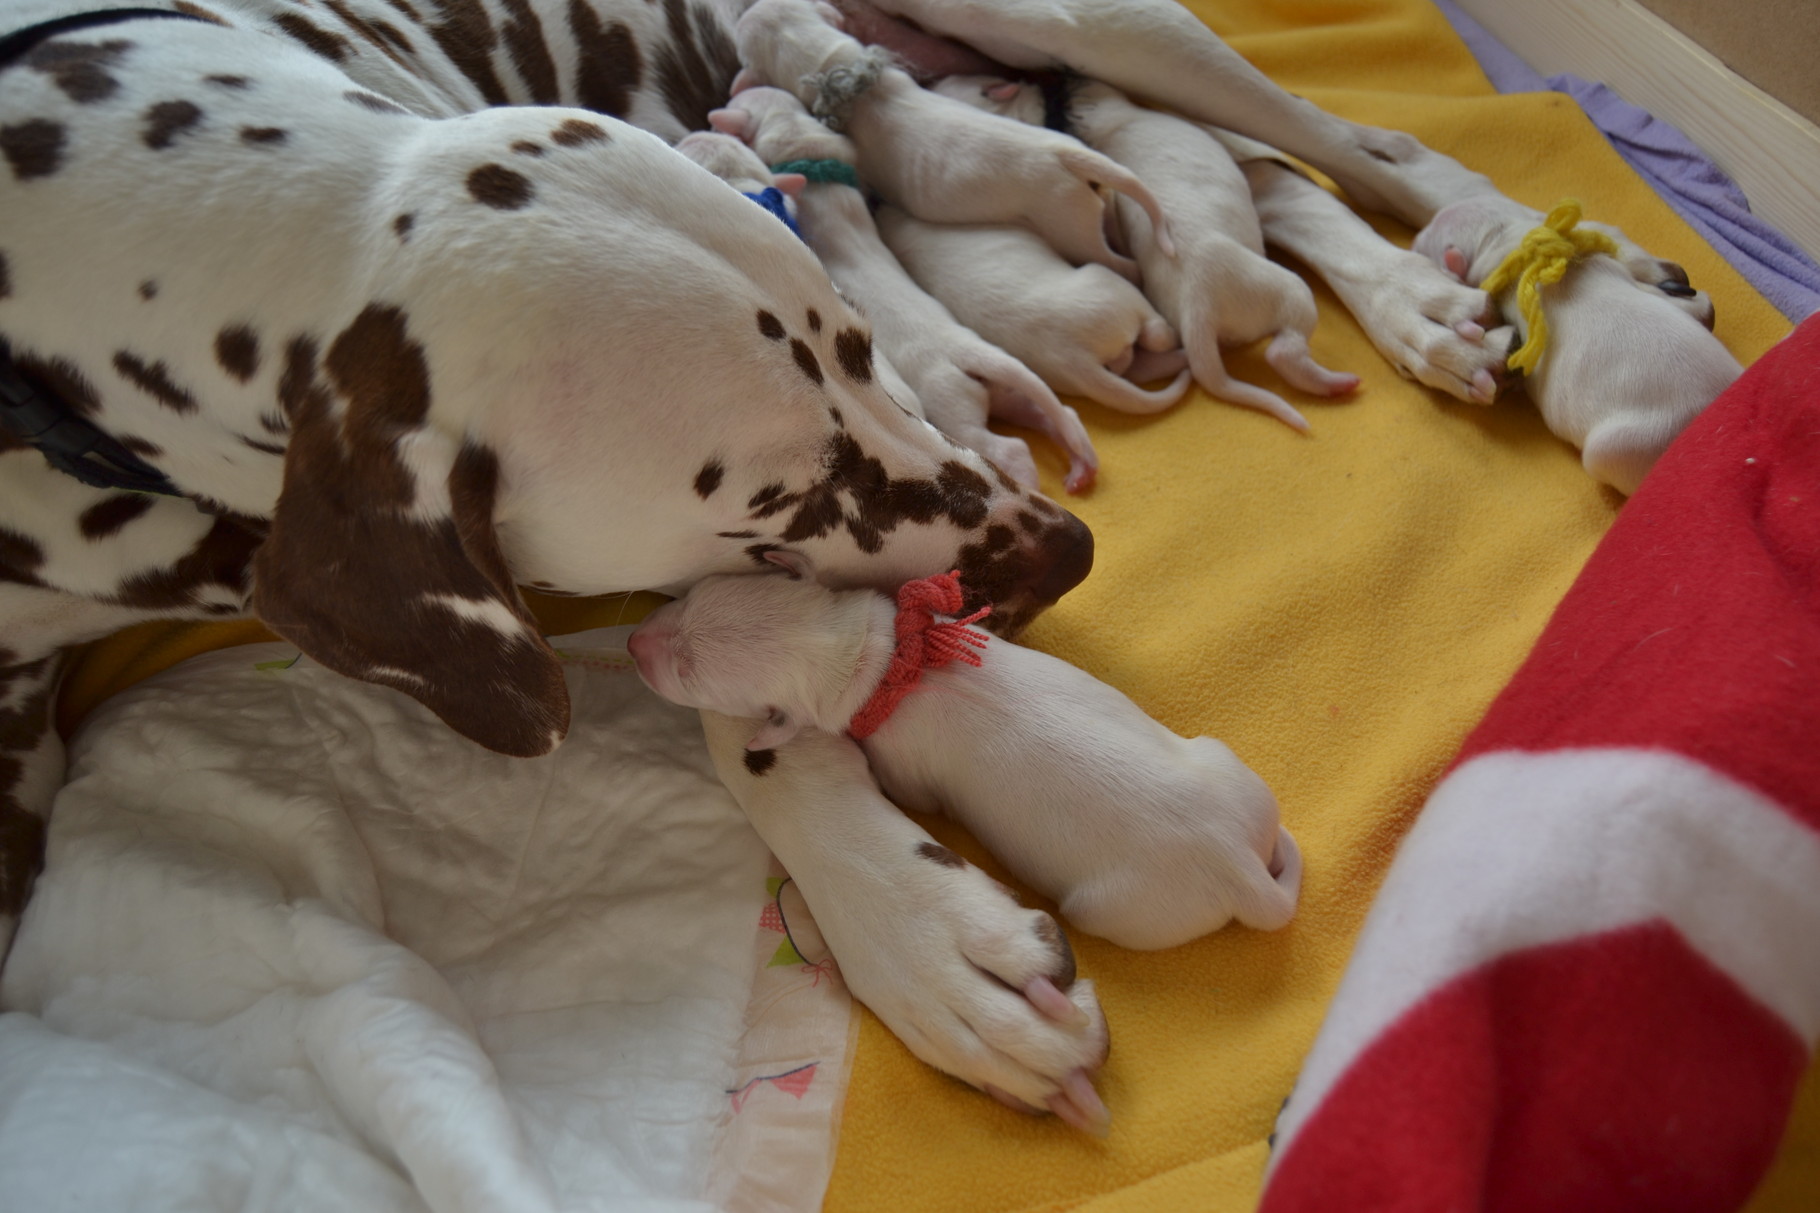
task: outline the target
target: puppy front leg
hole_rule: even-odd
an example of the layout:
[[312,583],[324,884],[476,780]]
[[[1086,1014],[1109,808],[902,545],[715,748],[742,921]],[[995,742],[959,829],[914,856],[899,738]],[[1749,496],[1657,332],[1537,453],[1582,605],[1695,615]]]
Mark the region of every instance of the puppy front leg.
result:
[[747,751],[753,723],[702,712],[704,729],[718,774],[797,883],[850,988],[920,1059],[1014,1105],[1045,1108],[1087,1132],[1104,1133],[1108,1116],[1090,1081],[1106,1057],[1109,1039],[1090,981],[1076,980],[1072,951],[1050,915],[1020,907],[999,884],[933,840],[880,795],[864,755],[850,739],[809,730],[775,751]]
[[1497,315],[1489,297],[1450,278],[1426,258],[1391,245],[1333,195],[1275,159],[1249,159],[1242,162],[1267,244],[1297,257],[1323,278],[1354,316],[1378,350],[1403,375],[1467,402],[1490,403],[1508,380],[1506,361],[1515,336],[1508,327],[1486,331]]

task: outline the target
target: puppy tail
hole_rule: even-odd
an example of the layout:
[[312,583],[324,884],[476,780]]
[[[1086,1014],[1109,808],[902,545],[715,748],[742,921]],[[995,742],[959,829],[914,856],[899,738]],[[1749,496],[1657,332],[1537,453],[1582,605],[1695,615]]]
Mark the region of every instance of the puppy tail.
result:
[[1308,433],[1310,428],[1305,418],[1285,400],[1264,388],[1233,379],[1224,367],[1216,337],[1211,326],[1183,326],[1199,335],[1188,339],[1189,358],[1194,378],[1208,393],[1218,399],[1264,412],[1301,433]]
[[1079,376],[1079,393],[1099,403],[1129,414],[1146,415],[1161,412],[1176,404],[1186,392],[1193,382],[1192,372],[1186,368],[1179,370],[1169,384],[1162,388],[1147,391],[1126,379],[1114,374],[1104,366],[1093,364]]
[[1302,875],[1302,860],[1299,848],[1287,830],[1279,825],[1275,848],[1268,864],[1248,865],[1242,890],[1236,900],[1235,915],[1243,924],[1259,930],[1276,930],[1287,924],[1295,914]]
[[1060,401],[1044,381],[1014,356],[995,348],[990,357],[975,360],[975,366],[963,368],[986,385],[991,416],[1001,421],[1034,429],[1046,436],[1069,457],[1070,466],[1063,485],[1069,493],[1080,493],[1093,485],[1099,466],[1099,458],[1076,411]]
[[1141,207],[1150,220],[1158,249],[1167,256],[1174,257],[1176,252],[1167,220],[1157,199],[1134,173],[1102,154],[1082,146],[1065,149],[1060,153],[1062,162],[1068,171],[1090,187],[1112,189],[1128,197]]

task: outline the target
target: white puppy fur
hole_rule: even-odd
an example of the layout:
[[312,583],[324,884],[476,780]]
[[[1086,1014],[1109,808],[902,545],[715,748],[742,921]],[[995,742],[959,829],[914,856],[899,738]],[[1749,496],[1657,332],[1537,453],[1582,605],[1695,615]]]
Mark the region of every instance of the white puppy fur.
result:
[[[1106,206],[1102,191],[1118,191],[1151,219],[1164,256],[1170,248],[1170,229],[1155,196],[1131,170],[1065,135],[1008,121],[923,89],[905,71],[886,66],[869,86],[843,99],[844,130],[854,140],[861,177],[884,198],[925,220],[955,223],[1024,223],[1073,263],[1097,262],[1135,280],[1135,264],[1110,246],[1105,235]],[[829,73],[868,72],[879,56],[832,26],[809,0],[761,0],[743,16],[738,29],[739,52],[754,81],[784,87],[813,108]]]
[[[1047,654],[993,638],[978,668],[958,662],[931,670],[862,746],[886,794],[906,809],[947,813],[967,827],[1022,879],[1047,896],[1080,928],[1132,949],[1177,946],[1236,919],[1259,930],[1277,929],[1292,918],[1299,888],[1301,861],[1268,787],[1219,740],[1175,736],[1115,689]],[[736,716],[767,718],[748,748],[771,749],[808,727],[839,734],[874,693],[892,660],[896,606],[875,591],[832,591],[810,582],[775,576],[712,577],[651,615],[631,639],[641,675],[658,694],[678,703]]]
[[[1246,345],[1268,335],[1267,362],[1293,386],[1317,396],[1340,396],[1356,389],[1358,377],[1331,371],[1314,362],[1307,343],[1318,318],[1312,292],[1297,275],[1265,258],[1263,235],[1245,175],[1219,142],[1191,122],[1173,115],[1138,107],[1110,85],[1085,81],[1074,89],[1069,115],[1082,139],[1143,176],[1174,220],[1174,255],[1161,246],[1146,214],[1119,201],[1118,212],[1142,270],[1144,292],[1181,336],[1195,380],[1215,398],[1261,410],[1304,432],[1309,427],[1299,412],[1274,392],[1232,378],[1223,365],[1221,346]],[[935,86],[943,95],[1029,123],[1042,122],[1042,102],[1036,88],[987,77],[953,77]]]
[[773,186],[790,198],[798,198],[806,184],[806,178],[800,173],[773,173],[763,160],[741,140],[731,135],[705,131],[690,133],[675,145],[674,149],[743,193],[756,193]]
[[[1172,406],[1184,395],[1192,380],[1177,334],[1135,286],[1099,264],[1070,265],[1028,228],[1005,225],[954,225],[926,223],[895,207],[881,207],[875,217],[882,238],[915,280],[971,327],[1022,360],[1055,388],[1130,413],[1153,413]],[[1173,375],[1165,386],[1148,390],[1137,385]]]
[[[1597,253],[1571,266],[1559,283],[1543,288],[1541,296],[1549,334],[1547,347],[1524,385],[1552,432],[1582,449],[1583,465],[1593,477],[1631,495],[1657,459],[1684,427],[1743,372],[1739,363],[1689,309],[1642,282],[1617,258]],[[1445,207],[1417,237],[1414,248],[1472,286],[1480,284],[1544,217],[1537,211],[1496,195],[1486,195]],[[1527,342],[1530,328],[1517,306],[1515,283],[1497,295],[1498,305]]]
[[[1057,444],[1071,460],[1064,486],[1073,493],[1091,486],[1099,461],[1080,419],[1030,368],[962,323],[912,280],[881,240],[861,192],[841,183],[815,183],[802,189],[797,205],[804,236],[841,292],[868,314],[878,348],[913,392],[930,422],[952,438],[980,452],[1030,488],[1037,484],[1036,466],[1026,442],[988,430],[987,417],[1036,429]],[[737,93],[726,108],[709,115],[713,123],[750,141],[754,160],[772,164],[819,158],[854,164],[853,144],[813,119],[794,96],[780,89],[756,86]]]

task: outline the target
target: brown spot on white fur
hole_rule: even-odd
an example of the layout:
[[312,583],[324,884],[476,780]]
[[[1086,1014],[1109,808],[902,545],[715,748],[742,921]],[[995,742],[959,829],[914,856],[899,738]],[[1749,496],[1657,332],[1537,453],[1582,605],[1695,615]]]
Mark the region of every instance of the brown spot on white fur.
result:
[[142,140],[146,146],[154,150],[164,150],[173,145],[177,137],[199,124],[203,116],[202,109],[188,100],[172,100],[153,104],[144,113],[145,128],[142,133]]
[[119,374],[166,407],[180,414],[193,413],[197,406],[194,397],[171,379],[168,369],[162,361],[148,362],[131,352],[122,350],[116,352],[112,363]]
[[274,24],[308,49],[334,63],[342,63],[352,52],[351,43],[342,35],[321,28],[299,15],[287,12],[273,18]]
[[534,195],[534,188],[530,180],[522,174],[497,163],[488,163],[474,169],[467,177],[467,188],[475,200],[494,209],[511,210],[520,209],[528,205]]
[[872,381],[872,344],[870,335],[856,329],[843,329],[836,335],[835,344],[837,360],[843,372],[855,382],[868,383]]
[[561,147],[572,148],[596,142],[605,142],[608,138],[607,130],[599,124],[582,119],[571,118],[566,120],[549,134],[551,141]]
[[819,387],[824,383],[824,376],[818,360],[808,345],[799,338],[790,338],[790,347],[793,359],[798,367],[811,382]]
[[142,494],[117,494],[106,498],[83,511],[78,518],[78,528],[85,538],[94,541],[110,538],[131,522],[142,516],[153,507],[153,498]]
[[943,866],[953,868],[962,868],[966,866],[966,860],[952,850],[932,841],[922,841],[917,846],[917,853],[922,857]]
[[577,101],[584,108],[623,118],[630,108],[632,95],[641,85],[644,73],[644,62],[636,39],[628,27],[618,22],[606,26],[588,0],[569,0],[568,21],[578,49],[576,84]]
[[66,134],[62,124],[44,119],[31,119],[21,123],[0,127],[0,154],[6,158],[16,180],[25,181],[52,175],[61,166]]
[[226,372],[242,383],[249,381],[257,372],[260,361],[258,337],[247,325],[235,325],[222,328],[216,336],[215,347],[217,361]]
[[118,81],[109,71],[134,44],[124,39],[112,39],[98,43],[84,42],[66,37],[51,39],[33,50],[24,60],[26,66],[47,76],[73,101],[83,104],[105,100],[118,90]]
[[746,769],[754,776],[762,776],[768,773],[776,764],[776,751],[773,749],[745,750],[742,760]]
[[655,52],[658,84],[670,111],[686,130],[703,130],[709,128],[708,113],[725,103],[732,81],[741,67],[737,50],[711,9],[685,0],[662,0],[670,39]]

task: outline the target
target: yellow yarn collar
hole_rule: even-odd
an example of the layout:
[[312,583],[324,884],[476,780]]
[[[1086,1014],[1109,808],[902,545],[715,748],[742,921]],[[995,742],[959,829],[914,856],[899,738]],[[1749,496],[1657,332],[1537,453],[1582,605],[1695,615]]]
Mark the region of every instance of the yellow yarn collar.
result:
[[1595,231],[1575,229],[1582,212],[1580,201],[1566,198],[1546,215],[1543,225],[1531,230],[1481,284],[1481,288],[1494,296],[1516,281],[1518,304],[1529,333],[1523,345],[1508,358],[1509,370],[1532,374],[1547,346],[1548,330],[1541,299],[1541,287],[1559,282],[1571,264],[1597,254],[1615,255],[1618,247],[1610,237]]

